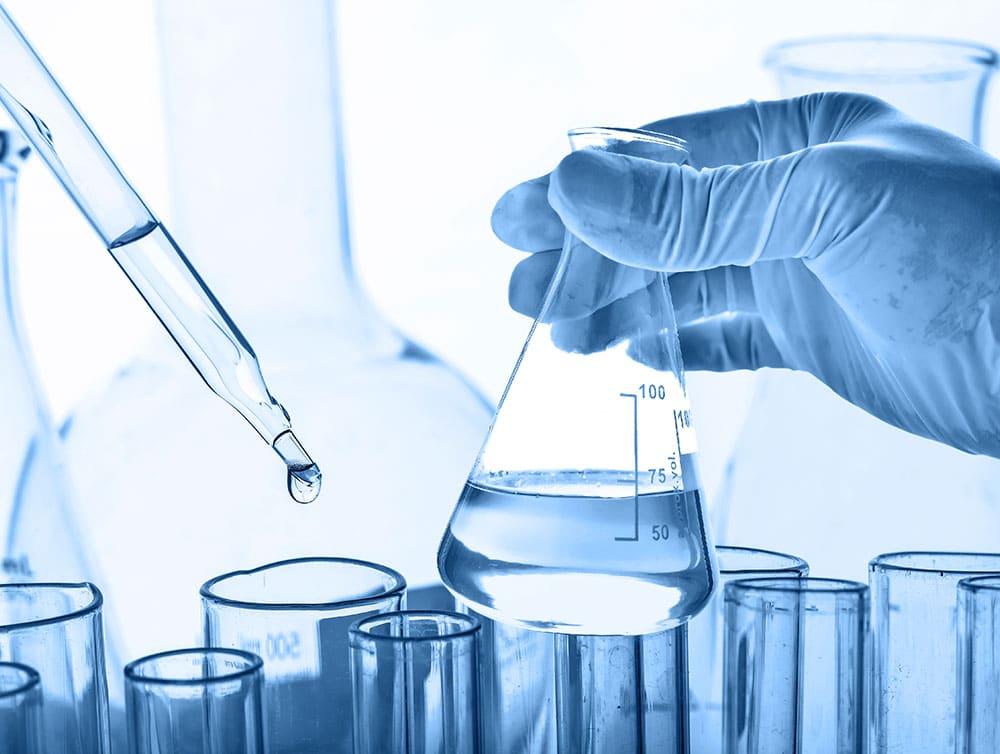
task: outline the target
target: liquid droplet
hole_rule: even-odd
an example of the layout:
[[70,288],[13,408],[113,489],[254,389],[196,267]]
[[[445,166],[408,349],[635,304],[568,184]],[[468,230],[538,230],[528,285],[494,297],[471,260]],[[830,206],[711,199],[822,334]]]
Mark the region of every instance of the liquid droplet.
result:
[[322,475],[320,469],[314,464],[302,467],[288,466],[288,490],[293,499],[300,503],[305,504],[313,502],[319,495],[322,484]]
[[273,448],[285,463],[288,471],[287,480],[288,492],[295,501],[304,504],[313,502],[320,494],[322,475],[320,470],[290,429],[279,435],[273,442]]

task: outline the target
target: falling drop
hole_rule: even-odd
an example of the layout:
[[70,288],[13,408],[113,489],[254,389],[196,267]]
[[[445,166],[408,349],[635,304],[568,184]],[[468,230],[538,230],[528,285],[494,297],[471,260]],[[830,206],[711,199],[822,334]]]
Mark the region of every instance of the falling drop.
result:
[[321,489],[322,475],[320,469],[314,464],[303,467],[288,466],[288,489],[290,494],[297,502],[305,504],[313,502],[318,496]]
[[289,493],[296,502],[305,504],[313,502],[318,496],[321,489],[322,473],[291,430],[287,430],[277,437],[272,445],[274,449],[286,464],[288,472],[287,479],[287,485]]

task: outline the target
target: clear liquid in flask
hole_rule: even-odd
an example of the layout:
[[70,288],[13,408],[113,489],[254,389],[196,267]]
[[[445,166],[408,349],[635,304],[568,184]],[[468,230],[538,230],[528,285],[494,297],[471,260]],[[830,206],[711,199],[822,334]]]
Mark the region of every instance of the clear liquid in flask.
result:
[[512,621],[528,628],[569,633],[608,634],[641,634],[673,627],[701,609],[709,597],[713,582],[711,565],[702,554],[705,548],[699,491],[634,493],[634,483],[615,471],[509,474],[490,482],[466,483],[459,511],[452,520],[441,549],[442,572],[450,575],[450,585],[475,611],[495,619]]
[[[563,251],[481,451],[438,550],[438,567],[442,580],[459,600],[494,620],[533,629],[575,634],[633,635],[657,632],[682,624],[707,604],[718,578],[706,521],[695,462],[697,449],[686,392],[676,324],[666,274],[620,266],[567,233]],[[687,159],[681,142],[661,135],[620,129],[586,129],[570,132],[574,149],[589,148],[676,163]]]

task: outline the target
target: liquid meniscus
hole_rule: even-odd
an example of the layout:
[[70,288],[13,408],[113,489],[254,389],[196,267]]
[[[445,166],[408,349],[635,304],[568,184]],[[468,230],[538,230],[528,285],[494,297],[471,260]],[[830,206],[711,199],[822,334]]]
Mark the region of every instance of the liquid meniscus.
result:
[[701,499],[698,490],[634,492],[636,483],[619,472],[595,471],[587,472],[534,472],[497,475],[467,483],[439,550],[439,570],[447,587],[474,610],[493,619],[532,629],[577,634],[643,634],[665,630],[684,623],[707,603],[717,579],[704,533]]

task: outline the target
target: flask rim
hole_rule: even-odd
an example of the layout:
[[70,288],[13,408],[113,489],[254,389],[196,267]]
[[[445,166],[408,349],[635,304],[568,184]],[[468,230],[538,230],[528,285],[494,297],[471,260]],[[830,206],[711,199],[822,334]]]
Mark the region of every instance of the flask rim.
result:
[[570,129],[567,134],[571,140],[576,136],[595,135],[610,137],[626,138],[631,141],[641,141],[666,146],[689,153],[688,142],[681,138],[668,134],[661,133],[646,129],[605,126],[589,126]]
[[[315,610],[320,611],[337,610],[382,602],[404,594],[407,587],[405,579],[399,572],[385,565],[359,559],[340,557],[307,556],[272,562],[249,569],[236,570],[213,577],[204,583],[198,591],[202,599],[215,605],[251,610],[288,611],[293,610],[298,611]],[[302,563],[330,563],[355,566],[377,571],[389,578],[389,584],[384,591],[364,596],[354,596],[325,601],[307,602],[262,602],[225,597],[213,591],[220,583],[235,578],[255,575],[265,571]]]
[[[1000,57],[995,49],[983,44],[966,40],[914,35],[862,34],[834,34],[799,38],[778,43],[767,50],[762,61],[764,67],[784,73],[834,81],[848,79],[873,81],[923,79],[950,79],[965,75],[972,70],[990,71],[997,68]],[[920,46],[951,54],[943,56],[940,63],[926,68],[883,65],[867,69],[850,68],[846,62],[855,58],[841,54],[834,65],[821,65],[795,60],[796,53],[825,46],[880,45],[916,48]]]

